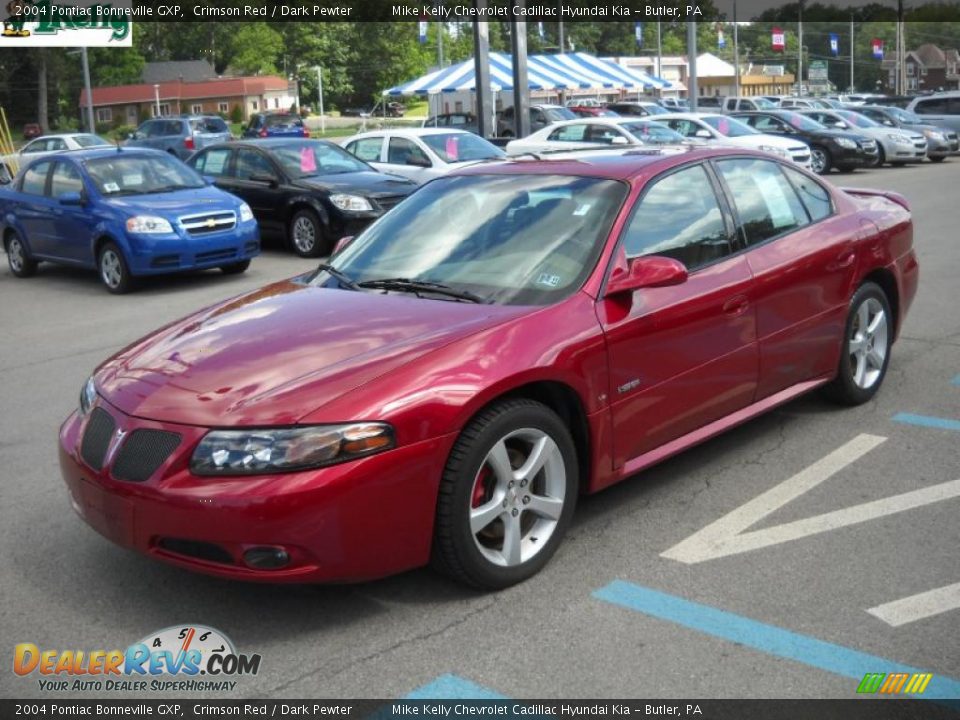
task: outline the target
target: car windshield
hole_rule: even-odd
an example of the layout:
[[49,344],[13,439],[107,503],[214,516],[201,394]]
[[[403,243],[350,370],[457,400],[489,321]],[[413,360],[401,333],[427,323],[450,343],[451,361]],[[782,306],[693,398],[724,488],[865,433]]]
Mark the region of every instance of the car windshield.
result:
[[826,129],[824,125],[806,116],[796,113],[789,112],[784,114],[784,117],[791,126],[799,130],[806,131],[820,131]]
[[[402,278],[440,284],[476,294],[487,301],[515,305],[542,305],[555,302],[577,291],[592,269],[629,188],[623,183],[605,179],[548,175],[476,175],[441,178],[430,182],[376,222],[331,261],[337,270],[359,283],[386,278]],[[321,273],[312,281],[334,287],[338,283],[329,273]]]
[[570,120],[577,119],[577,115],[567,108],[563,107],[557,107],[555,108],[545,108],[544,112],[548,120],[552,122],[563,120]]
[[505,157],[506,153],[479,136],[467,133],[424,134],[420,139],[435,153],[443,160],[448,163],[474,161]]
[[864,128],[871,128],[880,127],[879,124],[862,114],[850,111],[837,111],[836,114],[855,127]]
[[98,136],[90,134],[74,135],[73,138],[74,142],[81,148],[105,146],[111,146],[110,142]]
[[907,124],[925,124],[925,122],[917,115],[911,112],[897,108],[890,108],[886,111],[901,122]]
[[620,126],[629,132],[643,143],[660,144],[684,143],[686,139],[683,135],[660,123],[649,121],[632,121],[627,123],[621,123]]
[[205,184],[201,176],[175,158],[166,154],[139,156],[119,152],[105,157],[88,160],[86,164],[87,173],[101,194],[108,196],[150,194],[202,188]]
[[757,130],[742,122],[734,118],[722,116],[707,116],[700,119],[706,124],[710,126],[726,137],[740,137],[750,135],[762,134]]
[[371,171],[370,167],[341,148],[331,143],[317,140],[300,140],[269,146],[270,150],[289,176],[295,178],[366,171]]
[[776,107],[776,104],[764,98],[760,97],[753,97],[752,100],[755,104],[757,108],[763,110],[772,109]]

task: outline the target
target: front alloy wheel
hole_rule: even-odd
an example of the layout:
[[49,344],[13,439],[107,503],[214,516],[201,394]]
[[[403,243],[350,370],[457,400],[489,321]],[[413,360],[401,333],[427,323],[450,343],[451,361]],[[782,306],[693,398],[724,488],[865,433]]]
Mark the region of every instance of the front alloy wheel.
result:
[[828,172],[831,166],[831,159],[828,151],[824,148],[816,146],[811,149],[811,169],[815,174],[822,175]]
[[133,286],[133,280],[121,250],[113,242],[104,245],[100,252],[98,260],[98,268],[101,279],[108,291],[114,294],[122,294],[131,290]]
[[538,572],[555,552],[568,525],[576,501],[577,471],[575,447],[566,426],[552,410],[537,402],[525,399],[501,401],[479,415],[462,433],[450,455],[439,493],[433,563],[443,572],[463,582],[482,588],[501,589],[526,579]]
[[888,366],[893,335],[892,317],[888,300],[884,292],[878,285],[868,282],[861,286],[853,296],[846,324],[844,343],[837,376],[830,388],[835,398],[843,403],[853,405],[860,404],[872,398],[881,385]]
[[289,238],[290,244],[295,253],[301,257],[317,257],[329,253],[328,244],[325,240],[320,220],[316,213],[311,210],[304,209],[296,212],[290,221],[289,232]]

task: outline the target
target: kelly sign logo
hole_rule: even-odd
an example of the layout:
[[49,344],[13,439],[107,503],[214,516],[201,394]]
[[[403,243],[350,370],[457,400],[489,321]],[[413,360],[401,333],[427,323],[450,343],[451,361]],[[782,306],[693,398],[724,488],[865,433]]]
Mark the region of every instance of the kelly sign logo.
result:
[[101,3],[90,0],[76,0],[61,5],[52,0],[0,0],[0,15],[3,19],[3,28],[0,34],[0,47],[102,47],[107,46],[130,47],[132,43],[131,0],[115,0],[111,3]]

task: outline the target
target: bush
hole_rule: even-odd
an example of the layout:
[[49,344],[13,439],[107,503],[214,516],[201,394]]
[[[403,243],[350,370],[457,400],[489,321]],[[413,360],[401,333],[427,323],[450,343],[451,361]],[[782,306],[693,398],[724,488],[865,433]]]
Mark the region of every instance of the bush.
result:
[[95,133],[99,135],[105,135],[110,132],[111,128],[111,123],[96,123],[95,128]]
[[232,108],[230,112],[230,122],[236,124],[242,124],[244,119],[242,109],[239,105],[235,104]]
[[122,124],[117,126],[111,131],[107,137],[107,139],[125,141],[129,135],[136,131],[136,126]]

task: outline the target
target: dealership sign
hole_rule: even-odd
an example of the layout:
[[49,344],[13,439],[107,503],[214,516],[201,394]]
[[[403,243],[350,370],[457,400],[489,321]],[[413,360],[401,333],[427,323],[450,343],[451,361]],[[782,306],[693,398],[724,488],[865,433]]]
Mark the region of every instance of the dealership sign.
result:
[[127,47],[132,46],[131,0],[120,0],[110,3],[104,3],[82,0],[66,4],[59,4],[50,0],[11,0],[4,6],[0,5],[3,19],[3,28],[0,34],[0,47],[77,47],[81,46],[100,47],[108,46]]

